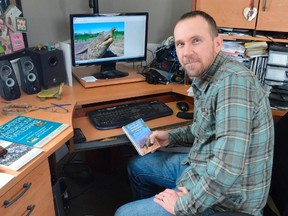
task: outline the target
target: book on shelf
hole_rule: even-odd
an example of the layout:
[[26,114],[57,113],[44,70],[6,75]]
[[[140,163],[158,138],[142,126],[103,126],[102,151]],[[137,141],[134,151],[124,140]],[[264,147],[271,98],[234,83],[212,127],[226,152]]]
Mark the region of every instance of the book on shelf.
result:
[[143,156],[144,155],[154,151],[160,147],[160,145],[156,139],[152,145],[150,142],[150,135],[152,132],[148,126],[143,120],[141,117],[140,119],[139,119],[128,124],[122,127],[123,130],[137,151],[139,155]]
[[39,148],[35,148],[30,146],[20,144],[7,141],[0,140],[0,146],[6,149],[7,153],[3,156],[0,157],[0,166],[16,171],[40,154],[43,150]]
[[268,55],[268,46],[267,42],[263,41],[256,41],[252,42],[248,42],[244,43],[244,47],[246,48],[245,53],[246,56],[251,56],[249,57],[260,55]]
[[70,126],[64,123],[46,120],[24,116],[18,116],[0,126],[0,140],[3,140],[15,143],[23,144],[29,146],[37,147],[41,148],[42,147],[61,133]]

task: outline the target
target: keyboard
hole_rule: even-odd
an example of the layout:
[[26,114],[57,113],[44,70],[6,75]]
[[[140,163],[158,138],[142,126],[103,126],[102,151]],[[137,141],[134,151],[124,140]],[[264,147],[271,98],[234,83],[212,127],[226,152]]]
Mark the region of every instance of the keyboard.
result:
[[166,116],[172,115],[173,113],[172,109],[168,107],[165,103],[157,100],[152,101],[144,102],[138,102],[127,104],[119,105],[111,107],[94,110],[87,113],[89,119],[95,128],[102,130],[110,129],[119,128],[131,122],[141,118],[146,121]]

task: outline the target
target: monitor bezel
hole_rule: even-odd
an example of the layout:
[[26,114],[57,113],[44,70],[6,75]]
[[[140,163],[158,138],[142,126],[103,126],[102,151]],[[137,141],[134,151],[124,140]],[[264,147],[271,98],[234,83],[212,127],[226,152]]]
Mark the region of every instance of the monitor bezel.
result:
[[[91,14],[70,14],[70,35],[71,51],[71,55],[72,65],[75,67],[86,66],[95,65],[99,65],[109,63],[126,62],[130,62],[145,61],[147,57],[147,53],[148,35],[148,23],[149,13],[147,12],[130,12],[126,13],[114,13],[100,14],[102,13],[96,14],[97,13]],[[120,59],[108,61],[100,61],[90,62],[76,63],[75,54],[75,50],[74,43],[75,45],[74,36],[74,32],[73,19],[79,17],[97,17],[100,16],[144,16],[146,17],[145,30],[145,38],[144,51],[144,55],[139,57],[127,58]]]

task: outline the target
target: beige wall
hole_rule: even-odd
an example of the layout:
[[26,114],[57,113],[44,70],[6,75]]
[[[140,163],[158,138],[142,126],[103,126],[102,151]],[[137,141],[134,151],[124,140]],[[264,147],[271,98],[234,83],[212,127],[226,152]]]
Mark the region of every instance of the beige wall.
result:
[[[40,43],[45,44],[48,42],[57,42],[67,40],[69,39],[69,14],[74,13],[88,13],[92,12],[88,5],[88,0],[22,0],[23,12],[28,21],[28,34],[27,32],[29,47],[34,46]],[[140,12],[145,11],[149,12],[149,28],[148,43],[159,43],[167,37],[173,34],[173,27],[180,16],[191,9],[192,1],[190,0],[99,0],[99,5],[100,13],[119,12]]]

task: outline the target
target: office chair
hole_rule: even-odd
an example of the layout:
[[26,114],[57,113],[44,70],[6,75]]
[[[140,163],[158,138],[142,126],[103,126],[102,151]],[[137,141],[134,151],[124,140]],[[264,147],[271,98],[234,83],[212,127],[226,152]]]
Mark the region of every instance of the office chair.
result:
[[252,215],[244,213],[232,212],[218,212],[212,215],[213,216],[252,216]]
[[[285,216],[288,215],[288,170],[287,166],[288,162],[288,111],[279,121],[279,122],[275,124],[275,137],[274,152],[273,167],[271,183],[270,190],[270,196],[275,204],[281,216]],[[272,215],[268,205],[265,206],[264,212],[264,216],[268,216]],[[276,215],[278,214],[273,214]]]

